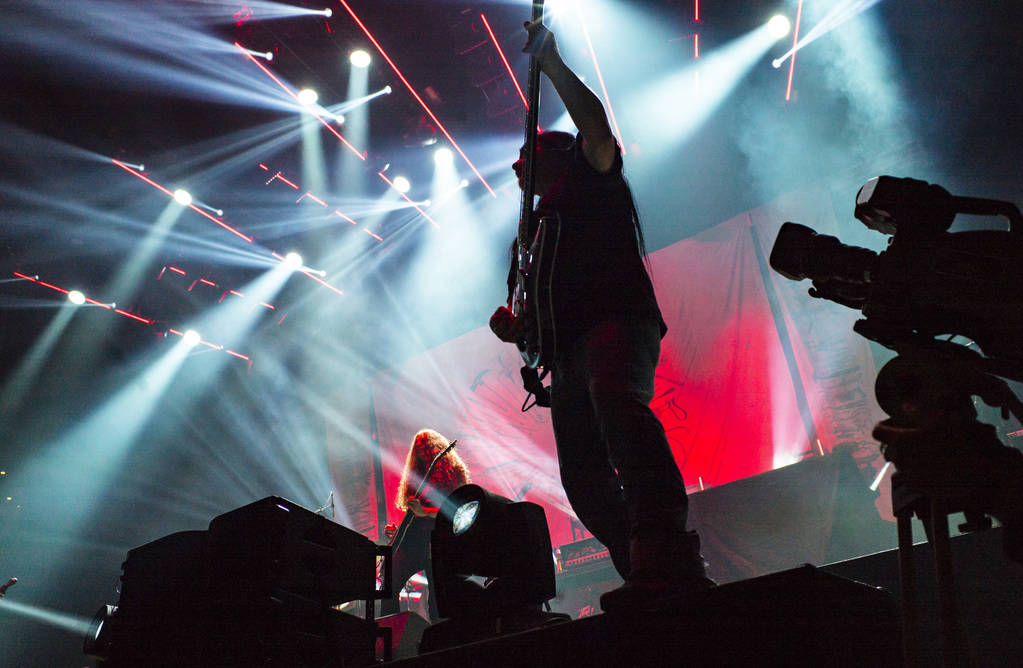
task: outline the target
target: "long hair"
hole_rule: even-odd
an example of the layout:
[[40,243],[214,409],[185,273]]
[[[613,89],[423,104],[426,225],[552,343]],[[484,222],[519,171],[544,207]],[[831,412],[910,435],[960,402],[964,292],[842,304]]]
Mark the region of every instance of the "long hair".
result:
[[[408,453],[395,500],[396,507],[402,512],[408,511],[408,500],[413,497],[433,459],[449,445],[450,441],[433,429],[422,429],[415,435]],[[471,481],[468,469],[456,450],[450,450],[435,466],[425,489],[427,496],[433,489],[446,494]],[[431,499],[435,503],[439,503],[441,499]]]

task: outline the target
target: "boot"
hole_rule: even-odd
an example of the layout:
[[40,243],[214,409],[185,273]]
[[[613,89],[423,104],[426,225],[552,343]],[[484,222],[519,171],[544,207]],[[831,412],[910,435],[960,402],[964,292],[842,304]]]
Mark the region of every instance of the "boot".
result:
[[638,609],[650,610],[677,605],[680,600],[715,587],[716,583],[706,575],[705,564],[699,550],[699,536],[694,532],[673,532],[668,535],[656,534],[637,534],[630,539],[630,570],[624,584],[616,589],[604,593],[600,599],[601,609],[606,612],[615,612]]

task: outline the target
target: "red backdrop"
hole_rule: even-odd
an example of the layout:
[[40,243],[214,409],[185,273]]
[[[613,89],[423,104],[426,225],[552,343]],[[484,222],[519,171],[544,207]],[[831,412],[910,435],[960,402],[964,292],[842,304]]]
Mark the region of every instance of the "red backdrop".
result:
[[[880,465],[876,445],[869,437],[872,426],[883,417],[873,399],[874,366],[866,343],[851,331],[858,312],[805,295],[808,285],[790,282],[764,268],[779,225],[787,219],[803,222],[826,234],[835,232],[830,201],[824,192],[799,192],[649,255],[655,287],[669,331],[664,340],[652,406],[665,425],[675,457],[692,492],[703,486],[717,486],[795,462],[842,445],[851,447],[867,479]],[[392,500],[410,440],[419,428],[430,427],[459,440],[459,450],[478,483],[506,497],[523,497],[546,507],[554,545],[571,542],[570,511],[561,488],[547,409],[519,410],[525,395],[519,383],[519,356],[514,346],[500,343],[485,325],[377,376],[372,387],[384,468],[384,485],[390,520],[398,518]]]

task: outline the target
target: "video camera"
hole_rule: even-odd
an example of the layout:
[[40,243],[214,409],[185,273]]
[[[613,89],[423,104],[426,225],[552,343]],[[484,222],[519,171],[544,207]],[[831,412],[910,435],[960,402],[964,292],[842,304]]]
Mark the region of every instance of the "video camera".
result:
[[[812,279],[810,295],[860,310],[865,318],[854,323],[854,331],[899,353],[879,371],[874,390],[880,406],[890,417],[876,426],[872,435],[881,443],[881,452],[898,470],[893,479],[893,505],[920,511],[921,498],[941,499],[966,511],[970,525],[981,526],[977,518],[992,514],[1005,526],[1004,548],[1010,557],[1023,563],[1023,453],[1001,444],[994,426],[978,422],[973,396],[1023,421],[1023,404],[1002,378],[1023,380],[1023,216],[1014,204],[1001,201],[953,196],[939,186],[912,179],[881,176],[869,180],[857,193],[855,216],[869,228],[892,237],[882,253],[848,245],[792,221],[782,225],[769,258],[772,269],[792,280]],[[948,232],[959,213],[1006,217],[1008,228]],[[952,342],[957,334],[972,340],[962,345]]]
[[[804,225],[788,222],[781,227],[769,259],[772,269],[792,280],[812,279],[811,296],[824,298],[862,311],[864,318],[853,327],[860,334],[899,352],[941,335],[962,335],[974,341],[988,358],[983,364],[988,372],[1023,381],[1023,216],[1014,204],[1002,201],[954,196],[940,186],[913,179],[882,176],[869,179],[856,196],[855,217],[871,229],[891,236],[887,249],[879,253],[841,243],[837,238],[819,234]],[[1007,229],[948,232],[955,217],[959,213],[1005,217],[1010,222]]]

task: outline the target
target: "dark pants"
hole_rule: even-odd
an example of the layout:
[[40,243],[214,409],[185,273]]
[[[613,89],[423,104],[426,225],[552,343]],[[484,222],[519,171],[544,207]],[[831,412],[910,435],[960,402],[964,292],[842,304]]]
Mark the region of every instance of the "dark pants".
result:
[[[684,534],[688,502],[683,479],[671,452],[662,424],[649,406],[654,390],[654,375],[660,352],[660,329],[657,322],[635,323],[603,322],[558,352],[554,365],[551,390],[551,412],[563,486],[572,507],[582,524],[609,549],[616,568],[624,578],[629,572],[629,548],[630,536]],[[697,547],[692,557],[700,560]]]

